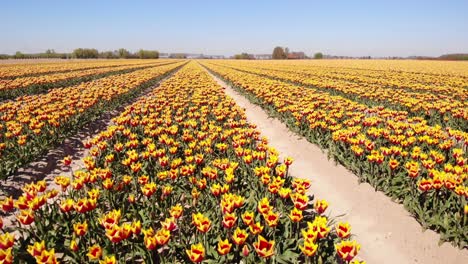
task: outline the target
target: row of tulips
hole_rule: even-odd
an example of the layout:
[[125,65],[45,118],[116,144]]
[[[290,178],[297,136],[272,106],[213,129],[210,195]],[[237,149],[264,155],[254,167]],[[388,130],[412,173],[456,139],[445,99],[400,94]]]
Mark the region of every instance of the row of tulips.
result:
[[282,120],[293,130],[304,136],[310,141],[328,150],[329,155],[359,176],[361,180],[367,182],[403,204],[426,228],[431,228],[440,232],[442,241],[450,241],[461,247],[466,247],[468,243],[468,166],[467,161],[468,133],[438,126],[428,126],[423,118],[410,118],[406,112],[393,111],[382,107],[369,107],[347,99],[318,90],[299,86],[250,74],[227,67],[221,67],[205,62],[208,68],[243,93],[251,100]]
[[13,79],[0,79],[0,100],[9,99],[13,99],[20,96],[43,93],[53,88],[70,86],[85,82],[113,75],[122,74],[147,68],[168,64],[176,63],[179,61],[166,60],[149,63],[144,63],[116,66],[103,67],[81,70],[38,75],[39,76],[24,77]]
[[[401,89],[389,84],[382,84],[383,76],[379,78],[366,78],[361,76],[362,70],[356,71],[343,77],[332,76],[328,77],[330,69],[317,67],[313,68],[304,67],[298,69],[292,66],[285,69],[278,69],[275,64],[255,62],[236,62],[224,61],[216,64],[233,67],[235,69],[257,74],[267,77],[285,81],[289,81],[293,83],[321,89],[335,95],[342,96],[361,103],[369,105],[383,105],[391,109],[409,111],[410,115],[415,116],[421,116],[427,119],[430,124],[438,124],[455,128],[466,131],[468,128],[468,95],[466,88],[460,87],[449,87],[443,90],[447,92],[420,91],[412,89]],[[406,83],[400,83],[398,87],[406,87],[410,82]],[[426,87],[433,87],[428,84],[417,84]]]
[[[12,79],[29,76],[35,76],[45,74],[64,72],[84,70],[95,68],[111,67],[115,67],[127,65],[148,63],[148,60],[84,60],[86,61],[56,62],[36,62],[36,61],[29,63],[4,64],[0,65],[0,79]],[[149,62],[155,62],[154,60]]]
[[153,67],[82,83],[75,86],[54,89],[47,93],[43,94],[19,97],[14,100],[0,103],[0,179],[4,179],[13,173],[21,166],[31,161],[54,145],[73,133],[87,123],[98,118],[100,114],[110,109],[118,107],[121,103],[138,94],[141,90],[154,84],[162,78],[180,67],[184,62]]
[[[445,95],[452,97],[462,96],[467,97],[462,91],[466,86],[468,79],[468,73],[466,70],[466,63],[454,62],[447,64],[446,62],[434,61],[429,63],[425,62],[429,68],[437,68],[441,71],[436,74],[426,72],[423,68],[416,67],[421,63],[416,62],[412,65],[415,69],[411,72],[402,69],[400,70],[394,68],[378,69],[367,68],[369,61],[357,61],[358,64],[362,64],[364,68],[355,68],[355,62],[350,65],[350,61],[340,60],[337,64],[329,64],[330,61],[292,61],[288,62],[280,61],[253,61],[238,63],[241,64],[247,64],[256,68],[271,69],[282,71],[300,73],[315,76],[319,76],[326,79],[340,79],[354,82],[368,84],[366,83],[375,84],[384,87],[390,87],[394,89],[403,89],[409,91],[427,92]],[[463,74],[454,75],[451,71],[452,66],[458,68],[464,66]],[[402,64],[400,60],[396,65]],[[378,61],[383,63],[384,61]]]
[[466,62],[462,61],[441,61],[419,60],[360,60],[352,59],[350,60],[344,59],[338,60],[300,60],[278,61],[282,64],[298,64],[302,63],[311,66],[315,66],[326,67],[332,69],[341,69],[346,68],[358,70],[367,70],[379,72],[382,71],[406,74],[416,74],[432,76],[446,76],[463,78],[467,78],[468,74],[466,71]]
[[[85,144],[91,154],[83,160],[86,168],[74,171],[73,179],[63,176],[56,177],[55,181],[62,190],[47,190],[44,181],[25,186],[23,196],[16,200],[7,199],[0,203],[4,211],[16,210],[17,225],[4,228],[4,233],[0,237],[0,250],[5,262],[35,260],[39,263],[55,263],[62,261],[69,263],[124,263],[129,262],[162,263],[363,263],[356,259],[361,246],[351,237],[349,224],[328,219],[326,215],[328,204],[323,200],[316,200],[306,193],[311,181],[292,177],[288,171],[293,162],[289,157],[280,162],[278,154],[247,120],[244,112],[223,91],[197,63],[190,62],[151,93],[128,107],[114,120],[114,124]],[[17,236],[11,235],[12,231],[19,231]]]

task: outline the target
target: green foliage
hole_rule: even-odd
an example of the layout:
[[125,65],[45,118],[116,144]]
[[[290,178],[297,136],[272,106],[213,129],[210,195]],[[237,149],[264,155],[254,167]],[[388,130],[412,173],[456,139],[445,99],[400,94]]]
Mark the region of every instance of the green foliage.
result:
[[468,54],[446,54],[441,56],[437,59],[448,60],[468,60]]
[[25,58],[25,55],[19,51],[17,51],[14,56],[14,58],[18,59],[22,59]]
[[119,58],[118,54],[116,52],[108,51],[103,51],[105,52],[100,52],[99,54],[99,58],[110,59],[114,59]]
[[320,52],[318,52],[314,54],[314,59],[323,59],[323,54]]
[[157,51],[146,50],[140,49],[137,53],[138,58],[143,59],[155,59],[159,58],[159,52]]
[[72,57],[75,58],[80,58],[84,59],[93,58],[97,58],[99,57],[99,53],[97,49],[80,48],[73,50]]
[[254,59],[253,55],[246,53],[240,53],[242,54],[238,54],[234,55],[234,58],[237,59]]
[[130,53],[129,51],[123,48],[120,48],[117,52],[119,58],[129,58],[131,54]]

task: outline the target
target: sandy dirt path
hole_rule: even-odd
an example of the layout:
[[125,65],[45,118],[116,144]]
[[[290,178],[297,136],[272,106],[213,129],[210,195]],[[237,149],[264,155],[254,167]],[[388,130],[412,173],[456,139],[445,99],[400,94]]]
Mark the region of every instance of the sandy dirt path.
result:
[[251,103],[247,99],[221,80],[211,75],[221,85],[226,88],[225,92],[235,100],[239,106],[244,107],[249,122],[257,125],[260,132],[269,139],[270,145],[276,148],[283,155],[292,157],[294,162],[291,168],[292,175],[303,178],[309,178],[312,182],[312,186],[309,192],[319,199],[326,199],[330,204],[328,211],[332,217],[345,214],[337,220],[350,222],[355,239],[362,245],[359,256],[368,263],[391,264],[421,263],[426,264],[455,264],[468,263],[468,250],[461,250],[445,243],[438,247],[439,235],[431,230],[422,231],[420,224],[405,210],[403,206],[392,201],[381,192],[376,192],[373,187],[366,183],[358,184],[358,177],[342,166],[328,160],[326,154],[318,147],[290,131],[286,126],[277,119],[269,117],[267,113],[260,107]]

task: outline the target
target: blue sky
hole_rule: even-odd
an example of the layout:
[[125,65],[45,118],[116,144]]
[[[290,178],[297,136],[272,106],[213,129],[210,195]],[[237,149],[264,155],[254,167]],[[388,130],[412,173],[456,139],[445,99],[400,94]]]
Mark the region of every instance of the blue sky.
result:
[[460,1],[409,1],[380,1],[376,0],[360,1],[340,1],[336,0],[322,1],[254,1],[219,1],[138,1],[62,1],[43,0],[39,1],[8,0],[0,2],[0,53],[13,53],[18,50],[25,52],[39,52],[49,48],[59,51],[69,51],[79,47],[92,47],[101,50],[111,50],[123,47],[133,51],[140,49],[154,49],[164,52],[185,52],[228,55],[242,52],[257,53],[271,53],[274,46],[287,46],[293,51],[303,51],[310,54],[320,51],[326,54],[360,56],[383,56],[438,55],[446,53],[468,52],[468,0]]

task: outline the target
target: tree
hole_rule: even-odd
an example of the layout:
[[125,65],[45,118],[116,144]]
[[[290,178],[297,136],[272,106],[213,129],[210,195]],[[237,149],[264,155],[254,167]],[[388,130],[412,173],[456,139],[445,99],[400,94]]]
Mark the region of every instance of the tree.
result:
[[51,49],[47,49],[45,52],[45,56],[48,58],[56,57],[55,56],[55,50]]
[[320,52],[318,52],[314,54],[314,59],[323,59],[323,54]]
[[117,51],[119,58],[126,58],[130,57],[130,52],[127,50],[123,48],[121,48]]
[[114,52],[110,51],[104,51],[99,54],[99,58],[111,59],[118,58],[118,57]]
[[272,59],[286,59],[287,57],[285,52],[283,48],[278,46],[279,47],[275,47],[272,54]]
[[90,49],[84,48],[86,49],[80,48],[73,50],[72,56],[75,58],[85,58],[83,59],[92,58],[98,58],[99,54],[98,50],[94,49]]
[[14,56],[16,60],[17,59],[20,59],[25,58],[25,55],[19,51],[17,51]]
[[159,58],[159,52],[157,51],[146,50],[140,49],[137,53],[138,57],[141,59],[155,59]]
[[234,59],[254,59],[254,56],[250,54],[244,52],[244,53],[234,55]]

